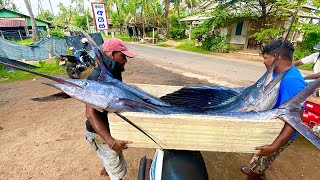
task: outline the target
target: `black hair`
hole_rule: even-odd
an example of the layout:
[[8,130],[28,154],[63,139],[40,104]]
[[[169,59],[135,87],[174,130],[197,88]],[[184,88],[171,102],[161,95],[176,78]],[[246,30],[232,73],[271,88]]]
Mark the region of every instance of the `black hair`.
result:
[[[262,51],[262,54],[267,54],[272,53],[277,54],[279,51],[283,41],[283,39],[281,38],[278,39],[265,46]],[[283,42],[285,43],[282,51],[280,55],[283,57],[285,57],[289,60],[292,61],[293,57],[294,47],[292,43],[288,41]]]

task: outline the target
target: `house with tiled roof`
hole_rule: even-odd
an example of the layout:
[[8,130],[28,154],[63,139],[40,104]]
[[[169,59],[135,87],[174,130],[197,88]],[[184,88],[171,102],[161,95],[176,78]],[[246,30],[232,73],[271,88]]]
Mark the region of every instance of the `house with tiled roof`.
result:
[[[21,13],[10,9],[5,8],[0,6],[0,36],[3,38],[12,39],[26,39],[24,38],[30,37],[30,33],[32,33],[32,25],[31,21],[30,16]],[[46,31],[48,30],[51,23],[47,21],[41,20],[36,18],[36,24],[39,31]]]

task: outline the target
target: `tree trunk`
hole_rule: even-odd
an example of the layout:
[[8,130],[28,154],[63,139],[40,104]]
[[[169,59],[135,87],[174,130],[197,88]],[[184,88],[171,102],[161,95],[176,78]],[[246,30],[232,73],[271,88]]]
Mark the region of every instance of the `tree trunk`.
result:
[[32,26],[33,37],[34,41],[38,41],[39,39],[39,33],[36,25],[36,21],[33,14],[30,3],[29,4],[29,0],[24,0],[31,20]]
[[165,12],[166,24],[167,28],[166,26],[167,30],[167,35],[169,31],[169,18],[168,20],[169,7],[170,3],[169,5],[169,0],[165,0]]
[[[116,4],[117,13],[120,18],[120,13],[117,1],[115,4]],[[122,22],[119,23],[120,25],[119,29],[120,27],[120,34],[122,34],[122,26],[123,26]]]
[[260,4],[262,10],[261,15],[261,27],[264,27],[265,25],[267,16],[266,3],[260,0],[259,0],[259,4]]

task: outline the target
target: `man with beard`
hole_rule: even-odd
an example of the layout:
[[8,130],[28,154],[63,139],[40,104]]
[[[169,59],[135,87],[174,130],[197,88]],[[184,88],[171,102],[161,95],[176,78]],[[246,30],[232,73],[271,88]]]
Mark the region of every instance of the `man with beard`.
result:
[[[117,140],[112,137],[110,133],[109,125],[108,120],[108,112],[104,111],[100,112],[87,104],[85,113],[87,118],[86,125],[87,132],[85,137],[91,146],[96,152],[104,168],[100,171],[100,175],[109,175],[111,180],[118,180],[123,178],[126,173],[126,163],[122,154],[122,150],[127,149],[127,144],[133,142],[129,141]],[[112,38],[107,40],[106,40],[102,46],[103,54],[103,60],[107,70],[118,80],[122,81],[122,72],[125,70],[124,67],[127,62],[127,57],[131,58],[135,56],[136,54],[132,52],[128,51],[126,45],[120,40],[116,38]],[[91,80],[97,80],[100,74],[100,68],[96,67],[87,79]]]

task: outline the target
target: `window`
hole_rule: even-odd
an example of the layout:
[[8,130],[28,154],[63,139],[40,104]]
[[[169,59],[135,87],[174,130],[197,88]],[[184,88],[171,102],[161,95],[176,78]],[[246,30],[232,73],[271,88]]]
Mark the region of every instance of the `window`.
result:
[[241,35],[243,25],[243,21],[240,21],[237,23],[235,35]]

